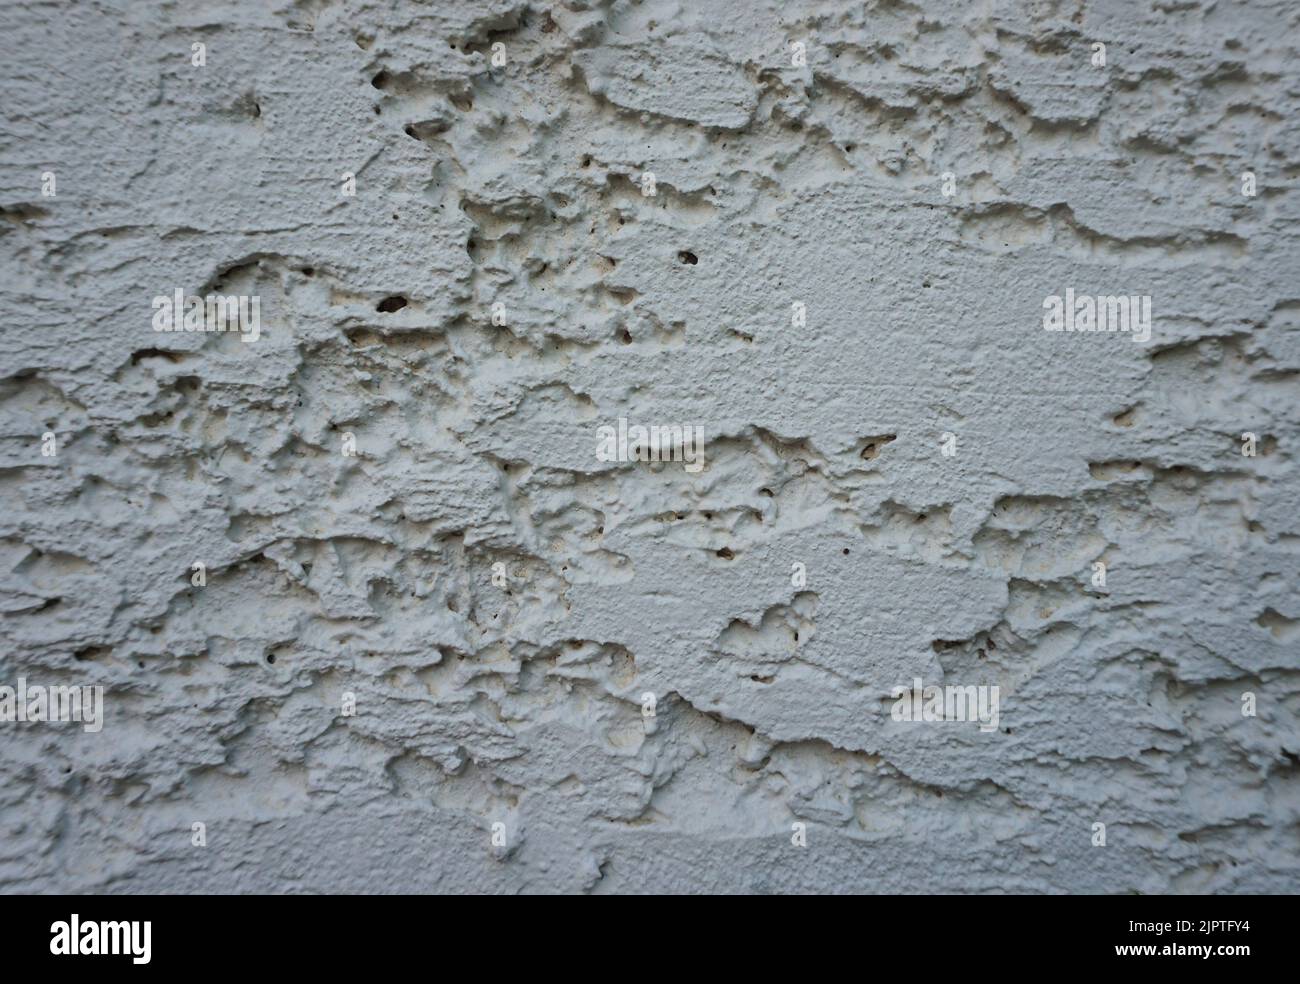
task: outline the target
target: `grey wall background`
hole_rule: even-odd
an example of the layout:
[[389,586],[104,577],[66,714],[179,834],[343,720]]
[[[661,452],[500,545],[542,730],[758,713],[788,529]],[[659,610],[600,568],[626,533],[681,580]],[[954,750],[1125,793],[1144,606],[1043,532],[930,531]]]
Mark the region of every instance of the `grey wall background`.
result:
[[[0,192],[4,325],[0,340],[2,682],[104,685],[106,725],[0,723],[0,889],[19,891],[464,891],[1277,892],[1297,889],[1300,498],[1295,463],[1299,335],[1296,5],[1282,2],[407,2],[248,2],[5,4]],[[262,337],[153,332],[151,299],[179,288],[261,296]],[[1151,295],[1153,338],[1045,333],[1042,303],[1065,292]],[[707,467],[596,460],[596,429],[618,420],[704,427]],[[1000,687],[1000,728],[891,720],[892,689],[919,677],[927,683]]]

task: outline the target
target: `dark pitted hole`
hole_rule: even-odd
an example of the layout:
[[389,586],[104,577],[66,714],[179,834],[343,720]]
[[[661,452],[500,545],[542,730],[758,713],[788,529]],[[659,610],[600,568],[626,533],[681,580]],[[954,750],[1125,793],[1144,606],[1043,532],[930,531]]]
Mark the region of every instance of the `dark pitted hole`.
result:
[[181,357],[175,353],[160,349],[154,348],[139,349],[132,353],[130,360],[132,365],[136,365],[143,360],[151,358],[160,358],[172,363],[179,362]]
[[386,298],[379,302],[377,306],[377,311],[384,313],[391,313],[402,309],[407,306],[408,302],[405,297],[399,295],[395,295]]
[[385,71],[381,70],[372,78],[371,83],[374,88],[383,90],[389,81],[389,74]]
[[698,257],[691,251],[684,250],[678,252],[678,258],[680,262],[690,265],[696,265],[698,262]]
[[866,460],[872,460],[878,455],[881,447],[897,439],[895,434],[889,434],[878,438],[874,438],[866,443],[864,447],[860,453],[860,457]]
[[728,547],[723,547],[716,552],[716,555],[722,559],[729,560],[734,558],[734,554]]

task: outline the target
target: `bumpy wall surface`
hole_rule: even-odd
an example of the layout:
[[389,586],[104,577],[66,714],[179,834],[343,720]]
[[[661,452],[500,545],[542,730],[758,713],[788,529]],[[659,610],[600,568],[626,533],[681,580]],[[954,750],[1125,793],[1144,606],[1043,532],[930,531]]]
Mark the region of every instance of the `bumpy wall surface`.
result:
[[[4,4],[0,251],[5,307],[0,344],[0,888],[5,891],[970,892],[1280,892],[1300,887],[1300,486],[1300,256],[1298,7],[1283,0],[587,2],[120,2]],[[48,687],[102,687],[102,719],[57,721]],[[208,295],[245,299],[241,320],[223,320]]]

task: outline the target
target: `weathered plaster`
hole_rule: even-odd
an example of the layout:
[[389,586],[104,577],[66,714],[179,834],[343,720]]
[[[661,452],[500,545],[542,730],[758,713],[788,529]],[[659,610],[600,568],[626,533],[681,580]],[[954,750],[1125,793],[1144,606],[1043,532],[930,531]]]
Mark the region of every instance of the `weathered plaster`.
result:
[[[777,2],[242,2],[10,4],[3,39],[0,265],[6,312],[0,338],[0,680],[104,685],[105,726],[0,723],[0,891],[461,891],[1280,892],[1299,888],[1300,503],[1295,456],[1300,365],[1297,8],[1288,2]],[[153,332],[150,299],[178,288],[261,296],[262,337]],[[1042,300],[1065,291],[1152,296],[1153,338],[1045,333]],[[913,680],[1001,688],[1000,729],[892,721],[892,690]],[[618,421],[703,426],[706,467],[597,460],[596,429]]]

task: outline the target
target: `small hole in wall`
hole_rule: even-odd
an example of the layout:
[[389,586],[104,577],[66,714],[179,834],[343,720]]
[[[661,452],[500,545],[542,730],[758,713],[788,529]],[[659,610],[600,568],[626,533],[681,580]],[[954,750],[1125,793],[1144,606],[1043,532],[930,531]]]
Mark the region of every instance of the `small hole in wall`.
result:
[[871,460],[875,459],[884,445],[896,440],[896,435],[890,434],[868,441],[865,445],[860,453],[860,457],[865,460]]
[[849,548],[845,548],[842,550],[842,554],[846,556],[850,554],[850,552]]
[[389,74],[385,71],[382,70],[375,75],[374,75],[371,81],[372,86],[377,89],[384,89],[389,79]]
[[716,553],[716,555],[721,558],[727,560],[734,559],[734,554],[728,547],[722,547]]
[[590,155],[584,155],[581,161],[581,167],[586,168],[590,166],[592,162],[592,159]]
[[681,263],[689,265],[696,265],[698,262],[698,257],[693,252],[686,250],[678,252],[678,258]]
[[631,344],[633,340],[633,338],[628,330],[625,327],[621,332],[619,337],[622,343],[626,345]]
[[314,276],[314,268],[310,267],[305,267],[301,269],[301,273],[305,276],[310,278],[310,277]]
[[267,663],[274,665],[276,661],[276,654],[272,652],[267,654],[266,659]]
[[377,311],[384,313],[391,313],[400,310],[408,305],[408,300],[404,297],[399,295],[395,295],[386,298],[380,301],[377,306]]

